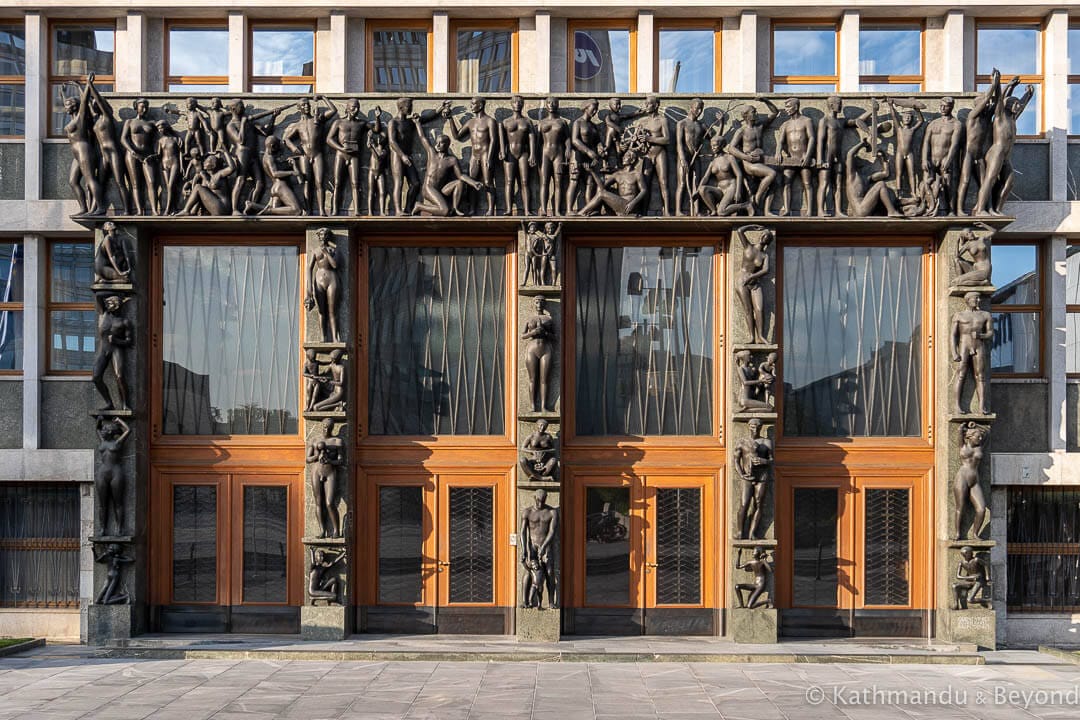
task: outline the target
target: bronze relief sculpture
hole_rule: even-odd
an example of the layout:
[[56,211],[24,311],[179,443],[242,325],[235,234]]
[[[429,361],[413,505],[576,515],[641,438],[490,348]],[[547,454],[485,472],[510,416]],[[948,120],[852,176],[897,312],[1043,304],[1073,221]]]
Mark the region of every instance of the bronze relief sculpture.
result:
[[967,308],[954,314],[952,319],[951,342],[953,361],[959,364],[954,387],[954,411],[958,414],[966,414],[961,406],[961,400],[968,377],[971,376],[974,383],[974,398],[977,402],[978,413],[989,414],[988,393],[988,377],[990,369],[989,344],[994,335],[994,326],[992,313],[980,309],[981,295],[976,292],[968,292],[963,296]]
[[741,480],[741,498],[737,516],[735,532],[738,539],[756,539],[762,513],[762,507],[769,484],[772,479],[773,451],[772,441],[760,435],[762,420],[753,417],[747,424],[750,431],[750,437],[740,439],[736,444],[734,451],[734,463],[736,471]]
[[132,266],[126,243],[118,235],[115,223],[107,220],[102,226],[102,242],[95,248],[94,261],[94,283],[99,284],[130,284]]
[[521,337],[524,342],[525,362],[530,384],[530,395],[535,412],[551,410],[549,385],[554,365],[555,355],[556,326],[554,320],[546,310],[546,298],[538,295],[533,300],[535,315],[527,320]]
[[[125,301],[116,295],[108,295],[100,301],[103,312],[98,315],[98,349],[92,374],[92,379],[99,394],[106,402],[104,410],[130,410],[128,388],[124,373],[125,360],[128,348],[133,346],[132,323],[121,315],[122,306]],[[105,375],[110,370],[116,384],[117,398],[113,398],[105,381]]]
[[974,227],[983,229],[986,234],[977,234],[973,228],[966,228],[959,234],[957,251],[954,264],[955,277],[952,283],[956,286],[989,286],[992,280],[991,243],[994,230],[984,223],[976,222]]
[[556,609],[560,607],[559,588],[559,510],[547,505],[547,491],[541,487],[535,492],[533,505],[522,510],[519,531],[520,561],[524,569],[521,585],[521,607],[543,609],[543,593],[546,588],[549,608]]
[[306,461],[309,466],[311,489],[314,500],[315,514],[321,528],[320,538],[342,538],[341,516],[338,508],[339,488],[339,468],[344,464],[345,440],[334,432],[335,421],[329,418],[323,421],[320,431],[321,437],[314,437],[308,441]]
[[308,266],[307,278],[308,286],[305,302],[306,309],[316,308],[320,320],[323,342],[341,342],[341,335],[339,325],[339,314],[342,291],[338,265],[339,261],[336,241],[328,228],[320,228],[316,233],[319,245],[311,251]]
[[135,562],[134,558],[124,554],[122,546],[117,543],[108,543],[101,552],[95,551],[95,562],[106,564],[108,568],[105,583],[94,601],[99,605],[109,605],[128,604],[130,600],[129,594],[123,590],[122,578],[124,566]]
[[323,600],[328,605],[341,605],[341,600],[340,594],[341,584],[338,577],[332,572],[333,568],[345,559],[346,553],[344,549],[335,550],[321,547],[309,547],[310,567],[308,574],[308,596],[312,605],[316,605],[318,601]]
[[[764,291],[761,282],[770,272],[770,259],[767,248],[775,238],[774,231],[759,225],[750,225],[737,228],[733,231],[743,246],[736,277],[736,295],[743,309],[751,342],[757,344],[766,344],[770,341],[766,336],[766,313]],[[754,233],[750,236],[746,235],[748,231]]]
[[959,458],[960,464],[953,482],[955,539],[960,541],[965,535],[962,524],[963,515],[969,504],[973,511],[973,518],[967,537],[978,537],[989,513],[988,505],[979,481],[979,468],[984,455],[984,446],[990,430],[988,426],[969,421],[961,424]]
[[977,555],[972,547],[966,546],[960,550],[960,558],[957,565],[956,580],[952,585],[953,593],[953,610],[966,610],[972,605],[980,605],[987,609],[992,609],[992,601],[987,596],[991,580],[990,568],[989,564]]
[[[754,609],[758,607],[773,608],[772,594],[769,590],[769,582],[773,575],[773,562],[769,557],[765,547],[759,546],[754,548],[752,559],[742,563],[742,554],[743,548],[738,548],[735,565],[737,570],[748,572],[754,574],[754,583],[735,583],[734,588],[738,608]],[[762,600],[762,595],[769,591],[769,596]],[[743,593],[750,593],[746,597]]]
[[[131,432],[130,427],[121,417],[111,418],[97,417],[97,433],[99,438],[98,453],[98,461],[95,477],[96,500],[100,533],[105,536],[114,535],[119,536],[124,535],[124,511],[127,484],[122,463],[122,456],[124,445]],[[110,532],[114,527],[116,532]]]
[[522,455],[518,463],[525,476],[531,480],[543,482],[554,482],[557,477],[559,465],[554,438],[547,431],[549,425],[547,420],[541,419],[536,422],[535,431],[526,437],[522,445]]

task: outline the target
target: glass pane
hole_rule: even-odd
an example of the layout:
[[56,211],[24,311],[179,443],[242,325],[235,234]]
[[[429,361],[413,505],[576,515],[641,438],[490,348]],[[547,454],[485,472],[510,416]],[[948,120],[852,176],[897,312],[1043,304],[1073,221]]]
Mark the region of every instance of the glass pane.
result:
[[587,487],[586,494],[585,600],[587,605],[624,606],[630,604],[630,548],[629,531],[630,487]]
[[[1007,539],[1009,544],[1007,602],[1009,610],[1053,611],[1080,606],[1080,555],[1063,551],[1062,545],[1067,544],[1073,548],[1080,539],[1080,489],[1013,486],[1008,488],[1007,525]],[[1027,553],[1041,548],[1030,548],[1024,554],[1012,552],[1012,546],[1019,543],[1044,545],[1043,552]]]
[[0,84],[0,136],[21,136],[25,134],[25,87],[21,84]]
[[310,29],[263,29],[257,28],[252,30],[252,59],[251,72],[252,76],[314,76],[314,32]]
[[773,74],[777,76],[792,75],[796,76],[821,75],[831,76],[836,74],[836,30],[833,26],[817,27],[796,27],[787,26],[773,30]]
[[991,299],[992,305],[1009,304],[1029,304],[1036,305],[1040,303],[1039,288],[1039,277],[1037,269],[1038,259],[1038,246],[1034,244],[1028,245],[1009,245],[995,244],[992,251],[992,284],[997,288]]
[[372,89],[377,92],[427,92],[428,42],[428,32],[424,30],[381,30],[372,33],[372,64],[374,72]]
[[1070,27],[1068,31],[1068,74],[1073,75],[1080,75],[1080,27]]
[[1080,313],[1068,313],[1066,317],[1066,372],[1072,374],[1080,374]]
[[918,93],[922,91],[922,86],[918,83],[865,83],[859,85],[859,92],[863,92],[884,93],[891,96],[903,93]]
[[[1068,133],[1072,135],[1080,135],[1080,84],[1069,84],[1069,91],[1068,100],[1069,120]],[[1075,178],[1070,180],[1075,183]]]
[[910,491],[906,489],[868,489],[865,493],[865,555],[864,559],[865,601],[866,605],[907,605],[909,601],[910,566],[909,529],[909,501]]
[[217,504],[216,487],[211,485],[175,485],[173,489],[172,598],[173,602],[213,602],[217,601],[216,576]]
[[84,76],[92,72],[101,75],[111,76],[114,72],[114,57],[115,25],[64,25],[53,28],[52,63],[52,75],[65,76]]
[[0,24],[0,75],[15,76],[25,76],[25,28],[23,24]]
[[0,607],[79,607],[80,507],[79,486],[73,483],[57,484],[0,484]]
[[369,401],[370,434],[376,435],[496,435],[504,433],[505,333],[505,252],[504,248],[396,247],[372,247],[369,264],[369,308],[381,309],[370,316]]
[[783,266],[783,313],[784,434],[796,436],[917,436],[921,435],[922,315],[922,249],[918,247],[804,247],[784,247]]
[[202,93],[219,95],[226,94],[228,86],[225,84],[212,85],[214,84],[170,84],[168,87],[168,92],[189,95]]
[[163,432],[184,435],[297,434],[298,383],[299,293],[298,251],[295,246],[165,246],[163,254]]
[[449,499],[449,602],[465,602],[488,603],[494,601],[494,546],[493,511],[494,489],[490,487],[452,487],[448,489]]
[[574,31],[574,76],[573,91],[581,93],[625,93],[630,91],[630,30],[611,30],[596,29]]
[[659,87],[661,92],[702,93],[711,93],[715,91],[714,73],[715,69],[715,48],[714,31],[710,29],[685,29],[683,30],[660,30],[659,35]]
[[991,369],[993,373],[1038,373],[1040,356],[1040,314],[1036,312],[994,312],[994,335],[991,351]]
[[[50,85],[50,135],[55,136],[64,136],[64,126],[70,121],[70,117],[64,109],[64,100],[69,95],[79,97],[78,92],[73,88],[62,83]],[[96,82],[95,86],[101,93],[112,92],[114,88],[111,83],[103,82]]]
[[457,92],[506,93],[511,91],[512,54],[511,49],[512,35],[511,31],[475,30],[457,31],[456,43],[457,47]]
[[697,488],[658,488],[656,492],[656,604],[697,604],[701,602],[701,490]]
[[169,44],[168,73],[172,76],[221,76],[229,74],[228,29],[189,27],[191,28],[171,28],[169,32]]
[[[1041,126],[1041,85],[1035,83],[1033,96],[1023,112],[1016,121],[1017,135],[1035,135],[1039,133]],[[1021,83],[1014,92],[1013,96],[1020,98],[1026,90],[1027,83]],[[989,87],[989,83],[978,83],[976,89],[980,92],[984,91]],[[1007,78],[1003,76],[1003,86],[1011,76]]]
[[94,295],[90,287],[92,283],[93,249],[91,242],[77,243],[58,242],[50,244],[50,301],[56,303],[94,303]]
[[89,371],[93,369],[97,334],[97,321],[96,312],[92,310],[72,310],[68,311],[50,311],[49,318],[51,335],[49,369],[56,371]]
[[255,93],[272,94],[310,94],[313,90],[313,86],[309,84],[258,84],[252,85],[251,92]]
[[378,578],[378,601],[384,603],[399,603],[414,604],[423,602],[423,522],[425,510],[423,502],[423,489],[418,486],[380,486],[379,491]]
[[577,249],[576,360],[576,422],[578,435],[712,435],[713,302],[713,250],[708,247],[657,247],[587,248]]
[[859,37],[859,67],[860,75],[922,75],[922,64],[921,29],[917,27],[902,28],[901,27],[860,28]]
[[24,296],[23,266],[24,250],[21,242],[0,242],[0,303],[22,303]]
[[244,485],[243,550],[242,596],[244,602],[287,602],[288,488],[284,486],[264,486]]
[[793,508],[794,518],[793,583],[793,605],[798,606],[813,606],[836,607],[839,581],[838,572],[838,527],[837,522],[839,491],[835,488],[795,488]]
[[23,311],[9,310],[0,310],[0,371],[18,371],[23,369]]
[[773,83],[773,93],[787,94],[791,95],[798,94],[813,94],[836,93],[836,84],[799,84]]
[[1032,75],[1040,73],[1040,30],[1036,27],[982,27],[976,29],[977,57],[977,75],[990,75],[994,68],[1000,69],[1003,77],[1010,78],[1015,75]]

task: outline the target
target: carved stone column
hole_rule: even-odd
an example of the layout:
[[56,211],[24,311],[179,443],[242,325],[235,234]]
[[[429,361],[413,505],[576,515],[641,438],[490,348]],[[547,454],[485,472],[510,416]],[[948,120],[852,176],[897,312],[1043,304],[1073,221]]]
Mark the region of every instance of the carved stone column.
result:
[[101,644],[138,635],[148,630],[147,524],[148,442],[152,419],[148,414],[148,310],[147,291],[151,261],[149,243],[135,228],[106,223],[95,231],[95,269],[92,287],[97,307],[97,353],[94,377],[101,393],[99,409],[92,413],[99,438],[95,459],[95,531],[89,539],[95,559],[93,598],[87,616],[87,639],[92,644]]
[[354,337],[355,274],[357,246],[351,243],[348,228],[318,226],[309,228],[306,235],[306,259],[302,274],[305,302],[303,409],[306,462],[304,493],[304,604],[301,610],[301,635],[308,640],[340,640],[352,633],[354,622],[355,572],[354,543],[355,521],[353,469],[356,428],[355,389],[356,378],[355,352],[359,339]]
[[735,642],[772,644],[778,640],[778,622],[774,599],[775,556],[778,551],[775,530],[775,474],[773,466],[773,438],[777,419],[776,404],[778,359],[775,268],[776,264],[775,231],[757,224],[734,229],[729,251],[730,337],[727,365],[729,381],[727,446],[729,450],[727,482],[730,574],[727,592],[727,633]]
[[990,539],[989,505],[991,496],[990,427],[995,418],[990,401],[990,349],[993,337],[993,321],[988,309],[994,289],[990,283],[990,241],[992,229],[958,226],[946,231],[939,246],[937,282],[936,365],[937,400],[935,497],[936,517],[936,636],[944,641],[973,643],[992,649],[996,644],[996,623],[991,599],[996,589],[990,573],[990,550],[996,543]]
[[519,458],[517,473],[515,533],[516,539],[515,557],[517,597],[515,633],[520,640],[558,641],[561,633],[561,525],[560,508],[562,496],[559,438],[562,425],[561,402],[563,322],[561,229],[557,223],[528,222],[519,233],[518,248],[518,421]]

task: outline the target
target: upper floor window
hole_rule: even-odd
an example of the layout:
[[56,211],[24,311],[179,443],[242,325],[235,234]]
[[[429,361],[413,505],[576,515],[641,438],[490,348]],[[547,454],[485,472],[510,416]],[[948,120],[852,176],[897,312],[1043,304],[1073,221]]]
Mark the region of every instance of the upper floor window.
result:
[[450,68],[454,74],[452,85],[456,92],[467,93],[507,93],[517,90],[517,44],[516,21],[465,21],[454,23],[451,30],[453,64]]
[[689,93],[702,94],[718,92],[720,88],[718,65],[720,54],[720,23],[689,21],[656,20],[656,64],[655,68],[656,90],[666,93]]
[[1068,244],[1067,249],[1066,299],[1066,371],[1069,376],[1080,376],[1080,244]]
[[313,26],[265,24],[252,24],[250,41],[249,86],[252,93],[311,93],[314,89],[315,32]]
[[634,21],[605,20],[601,21],[571,21],[568,26],[570,55],[568,62],[568,88],[570,92],[591,93],[624,93],[636,91],[636,25]]
[[1068,71],[1069,93],[1068,97],[1069,117],[1068,134],[1073,135],[1080,135],[1080,26],[1071,26],[1068,31]]
[[367,45],[369,49],[367,58],[366,81],[368,91],[404,93],[423,93],[429,90],[431,47],[431,26],[429,21],[386,21],[367,21]]
[[166,70],[166,81],[169,92],[209,93],[226,91],[228,86],[229,58],[228,28],[223,25],[169,23],[167,33]]
[[50,34],[49,91],[50,99],[50,136],[61,136],[68,120],[64,105],[65,97],[77,94],[78,90],[68,83],[74,82],[85,83],[88,74],[94,73],[96,87],[103,92],[111,92],[114,88],[115,22],[105,23],[59,23],[51,25]]
[[979,20],[976,29],[976,77],[977,89],[981,92],[989,87],[994,69],[1001,71],[1003,92],[1007,83],[1015,77],[1019,78],[1020,84],[1013,94],[1018,98],[1022,95],[1027,85],[1032,85],[1035,92],[1027,108],[1017,121],[1017,135],[1035,135],[1041,132],[1042,122],[1042,27],[1038,24],[997,23]]
[[994,317],[995,333],[991,348],[991,372],[998,376],[1037,376],[1041,371],[1042,327],[1040,246],[1036,243],[1009,243],[1005,241],[995,241],[993,251],[993,264],[992,283],[996,289],[991,299],[991,312]]
[[0,243],[0,373],[17,373],[22,371],[23,345],[23,245],[19,242]]
[[0,137],[22,137],[25,133],[25,27],[21,24],[0,24]]
[[817,24],[802,23],[796,24],[774,23],[772,29],[772,91],[780,93],[827,93],[836,92],[838,85],[838,53],[837,30],[835,23]]
[[898,24],[876,25],[860,25],[859,38],[859,54],[860,92],[915,93],[922,91],[923,77],[923,33],[921,24]]
[[49,286],[47,310],[49,346],[48,355],[48,370],[54,373],[88,373],[93,367],[95,356],[97,335],[94,296],[91,290],[93,261],[93,250],[91,242],[50,242],[49,247]]

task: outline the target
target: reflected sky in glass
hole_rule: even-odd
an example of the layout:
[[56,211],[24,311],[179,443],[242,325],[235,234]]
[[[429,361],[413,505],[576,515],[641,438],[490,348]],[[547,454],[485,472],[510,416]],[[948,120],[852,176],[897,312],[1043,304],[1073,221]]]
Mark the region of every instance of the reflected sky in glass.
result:
[[836,75],[836,31],[831,27],[820,28],[790,28],[776,29],[773,35],[773,74],[778,76],[789,75]]
[[222,76],[228,74],[228,31],[224,29],[192,28],[172,28],[169,33],[169,74],[173,76]]
[[[1038,135],[1040,124],[1041,102],[1040,97],[1040,86],[1035,84],[1035,93],[1022,114],[1017,120],[1017,135]],[[1018,98],[1022,96],[1026,90],[1026,84],[1022,83],[1014,90],[1013,95]],[[976,90],[981,92],[989,87],[989,83],[979,83]],[[1002,81],[1003,90],[1007,80],[1003,76]]]
[[252,32],[252,76],[296,76],[313,74],[314,50],[314,33],[309,29],[257,29]]
[[1069,111],[1069,125],[1068,132],[1071,134],[1080,134],[1080,84],[1074,84],[1069,87],[1068,105]]
[[777,93],[794,94],[831,93],[836,92],[836,84],[795,84],[777,83],[773,85],[773,92]]
[[228,84],[190,84],[186,85],[180,84],[169,84],[169,93],[192,94],[207,93],[226,94],[228,91]]
[[273,94],[287,94],[292,93],[307,94],[313,91],[312,85],[308,84],[292,84],[288,85],[274,84],[258,84],[252,86],[252,93]]
[[[998,289],[991,302],[995,304],[1025,304],[1038,302],[1038,279],[1036,272],[1038,255],[1037,246],[1032,244],[1018,245],[1004,245],[994,244],[992,251],[992,284]],[[1015,287],[1018,281],[1023,283],[1024,287]]]
[[714,77],[715,60],[714,53],[714,33],[711,29],[661,30],[659,34],[659,64],[658,87],[661,92],[709,93],[715,90]]
[[65,25],[54,29],[54,36],[53,52],[54,56],[53,69],[54,74],[85,74],[92,70],[100,74],[113,74],[113,56],[115,49],[115,33],[113,27],[95,27],[80,25]]
[[977,29],[977,74],[989,76],[996,67],[1005,75],[1037,74],[1039,70],[1039,30],[1035,28],[995,28],[986,27]]
[[896,83],[892,84],[878,83],[866,83],[859,85],[859,92],[887,93],[890,97],[902,93],[917,93],[922,91],[920,83]]
[[861,75],[918,75],[922,73],[921,64],[921,30],[917,28],[867,28],[859,31],[859,62]]
[[574,39],[575,44],[574,59],[574,91],[579,92],[629,92],[630,44],[630,34],[628,30],[606,30],[575,30]]
[[1068,74],[1080,75],[1080,27],[1075,28],[1070,28],[1068,32]]

